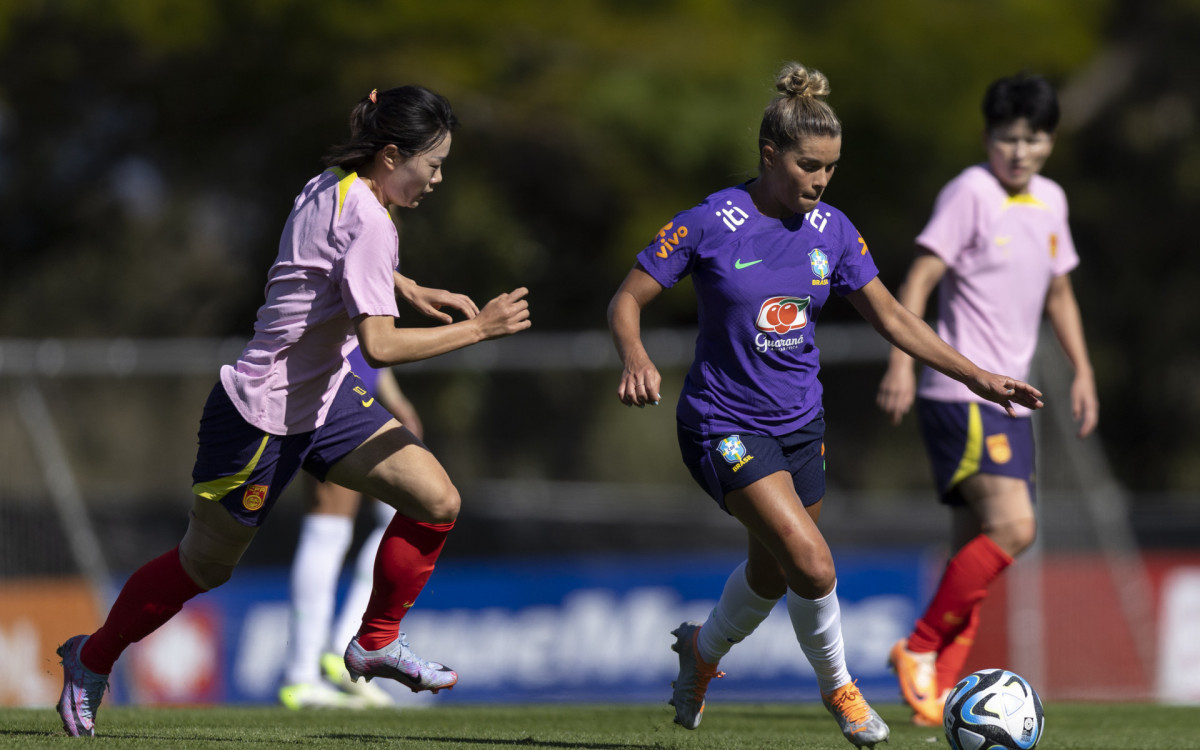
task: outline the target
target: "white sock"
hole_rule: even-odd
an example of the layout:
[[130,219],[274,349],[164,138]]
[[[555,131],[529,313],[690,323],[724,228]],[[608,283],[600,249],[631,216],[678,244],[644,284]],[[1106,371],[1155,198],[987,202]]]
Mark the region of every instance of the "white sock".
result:
[[816,675],[822,694],[827,695],[851,681],[846,665],[840,618],[840,608],[835,588],[828,595],[816,600],[810,600],[799,596],[789,589],[787,596],[788,611],[797,638]]
[[328,648],[332,653],[342,654],[361,626],[362,616],[368,604],[373,584],[374,563],[382,536],[395,513],[394,509],[380,501],[373,501],[375,506],[377,525],[364,541],[358,553],[350,585],[332,631]]
[[320,679],[319,659],[328,637],[333,610],[338,576],[353,533],[353,519],[337,515],[305,514],[291,570],[290,585],[290,632],[285,665],[285,684],[312,683]]
[[729,576],[719,600],[704,623],[697,639],[697,649],[701,658],[708,664],[715,665],[736,644],[752,633],[770,613],[777,603],[776,599],[763,598],[752,590],[746,578],[746,562],[742,562]]

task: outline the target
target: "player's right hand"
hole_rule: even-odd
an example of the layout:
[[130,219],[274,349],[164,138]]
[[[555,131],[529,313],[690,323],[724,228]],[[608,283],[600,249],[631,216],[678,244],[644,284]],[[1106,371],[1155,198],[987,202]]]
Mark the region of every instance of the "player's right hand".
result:
[[529,328],[531,324],[528,301],[524,299],[528,292],[528,288],[520,287],[511,292],[502,294],[488,302],[473,320],[479,327],[484,339],[491,339],[509,335]]
[[649,358],[644,356],[639,356],[626,363],[621,378],[618,390],[618,396],[620,401],[628,406],[636,406],[640,408],[648,405],[658,405],[661,398],[661,376],[657,369]]
[[880,383],[877,395],[876,402],[880,409],[889,416],[892,425],[898,425],[904,416],[911,408],[915,400],[916,380],[914,369],[910,363],[903,366],[893,366],[889,367]]
[[978,378],[963,381],[973,392],[988,400],[998,404],[1012,417],[1018,416],[1013,404],[1019,404],[1031,410],[1041,409],[1044,405],[1041,391],[1029,384],[1011,377],[987,372],[981,370]]

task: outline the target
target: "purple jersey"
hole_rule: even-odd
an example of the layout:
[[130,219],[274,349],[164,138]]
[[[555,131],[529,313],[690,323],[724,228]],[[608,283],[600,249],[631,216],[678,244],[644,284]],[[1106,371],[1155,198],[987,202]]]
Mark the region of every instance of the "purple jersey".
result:
[[744,184],[717,192],[693,208],[676,215],[638,256],[640,266],[668,289],[690,273],[697,296],[699,328],[694,359],[680,396],[676,415],[682,424],[707,436],[735,432],[780,436],[797,431],[821,413],[823,388],[818,380],[819,356],[814,323],[831,292],[843,295],[861,288],[878,274],[864,241],[844,214],[823,202],[807,214],[780,220],[761,215],[756,208]]

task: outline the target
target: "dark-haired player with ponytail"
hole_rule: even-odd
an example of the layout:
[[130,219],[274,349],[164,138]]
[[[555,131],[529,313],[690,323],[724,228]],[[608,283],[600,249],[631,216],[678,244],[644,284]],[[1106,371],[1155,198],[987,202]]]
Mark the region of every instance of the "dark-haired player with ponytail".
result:
[[887,741],[890,730],[859,692],[846,667],[833,557],[817,525],[825,494],[825,431],[816,326],[822,308],[835,294],[845,296],[885,339],[991,400],[1011,409],[1011,402],[1037,407],[1039,391],[1018,380],[982,370],[945,343],[922,320],[903,308],[881,283],[866,243],[848,218],[823,200],[841,153],[841,123],[825,100],[830,84],[821,72],[790,62],[776,78],[777,95],[764,111],[759,134],[759,173],[756,179],[716,192],[695,207],[676,215],[645,248],[609,304],[609,322],[624,367],[617,394],[626,405],[658,404],[662,379],[640,337],[641,310],[662,292],[690,274],[698,300],[698,333],[694,358],[675,411],[684,463],[705,492],[747,528],[748,557],[731,575],[705,623],[684,622],[674,632],[680,667],[672,698],[677,723],[694,730],[701,721],[707,686],[718,673],[719,660],[758,626],[784,596],[797,641],[815,672],[823,702],[848,740],[860,748]]
[[[57,707],[68,735],[93,735],[96,714],[115,661],[128,646],[161,627],[192,597],[226,582],[280,494],[300,469],[393,506],[398,511],[382,537],[375,565],[373,591],[360,628],[345,652],[346,666],[353,678],[392,677],[415,691],[451,688],[458,676],[443,665],[421,659],[410,648],[398,625],[426,583],[459,510],[460,495],[435,456],[368,393],[345,359],[357,343],[369,365],[377,367],[426,359],[485,340],[513,334],[531,326],[524,287],[498,296],[480,310],[467,296],[421,286],[398,273],[398,236],[388,208],[414,208],[440,181],[457,121],[446,99],[420,86],[404,86],[366,96],[352,111],[350,140],[330,150],[324,171],[304,186],[285,225],[251,339],[236,362],[223,368],[203,410],[193,477],[194,500],[186,533],[178,546],[139,568],[127,581],[99,631],[70,638],[58,650],[64,670],[64,689]],[[417,310],[447,324],[430,328],[397,328],[397,293]],[[454,323],[446,309],[459,311],[465,319]]]

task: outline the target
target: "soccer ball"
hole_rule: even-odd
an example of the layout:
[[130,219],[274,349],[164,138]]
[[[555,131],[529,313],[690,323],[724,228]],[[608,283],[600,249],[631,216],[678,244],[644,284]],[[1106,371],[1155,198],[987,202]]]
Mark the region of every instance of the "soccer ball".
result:
[[1033,750],[1041,738],[1044,727],[1043,710],[1039,696],[1025,679],[1010,671],[999,669],[984,669],[969,675],[955,685],[946,699],[943,715],[943,726],[951,750]]

